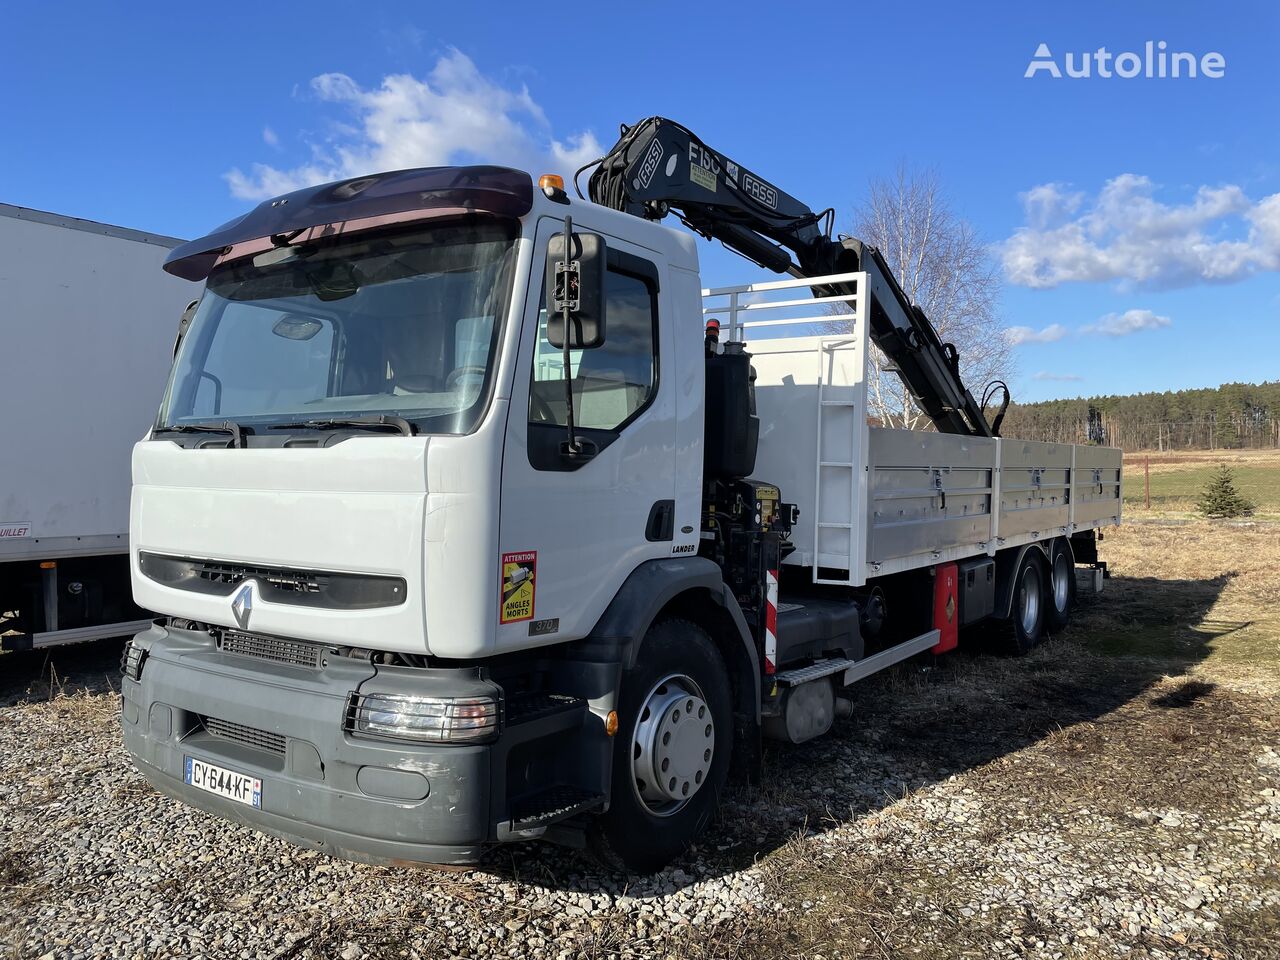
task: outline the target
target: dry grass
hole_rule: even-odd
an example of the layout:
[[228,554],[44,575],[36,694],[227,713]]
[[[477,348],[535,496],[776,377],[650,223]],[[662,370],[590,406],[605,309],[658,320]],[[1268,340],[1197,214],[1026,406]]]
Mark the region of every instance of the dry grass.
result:
[[[1280,899],[1280,867],[1238,845],[1235,823],[1247,821],[1261,785],[1256,757],[1280,744],[1280,616],[1280,526],[1130,524],[1108,535],[1101,549],[1113,572],[1102,597],[1085,599],[1072,629],[1022,660],[956,655],[927,670],[909,665],[864,685],[861,728],[840,735],[893,752],[908,769],[961,770],[940,792],[924,776],[898,802],[835,819],[832,843],[800,838],[765,859],[770,887],[786,910],[769,920],[758,956],[859,957],[1113,956],[1118,948],[1133,957],[1273,958],[1280,952],[1280,911],[1265,898]],[[1231,881],[1249,884],[1263,904],[1224,903],[1218,923],[1169,931],[1104,929],[1100,939],[1040,908],[1044,871],[1081,885],[1079,901],[1165,903],[1135,879],[1130,864],[1174,864],[1190,841],[1234,864]],[[974,912],[975,891],[1007,889],[1000,851],[1030,847],[1030,855],[1026,893]],[[937,818],[939,795],[965,800],[973,811],[956,822]],[[1176,810],[1185,823],[1166,828],[1151,810]]]
[[8,891],[22,888],[28,885],[35,875],[31,865],[31,858],[29,852],[16,849],[6,849],[0,855],[0,891]]
[[1089,650],[1111,656],[1150,657],[1259,692],[1274,691],[1273,681],[1280,677],[1280,525],[1265,523],[1246,525],[1212,522],[1198,522],[1184,525],[1130,523],[1107,535],[1100,551],[1114,573],[1100,602],[1085,604],[1074,634]]
[[61,646],[31,651],[0,651],[0,708],[26,703],[43,702],[82,692],[116,693],[123,639]]

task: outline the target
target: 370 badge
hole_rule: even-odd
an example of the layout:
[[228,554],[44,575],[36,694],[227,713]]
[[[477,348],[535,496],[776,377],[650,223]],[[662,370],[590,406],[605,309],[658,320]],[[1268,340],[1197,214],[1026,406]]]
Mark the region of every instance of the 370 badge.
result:
[[502,554],[501,562],[500,622],[504,624],[529,620],[534,616],[535,604],[537,551]]

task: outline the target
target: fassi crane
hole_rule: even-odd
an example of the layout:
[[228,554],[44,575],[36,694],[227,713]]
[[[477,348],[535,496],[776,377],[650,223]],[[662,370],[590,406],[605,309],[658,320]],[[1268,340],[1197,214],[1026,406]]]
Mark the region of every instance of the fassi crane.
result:
[[588,181],[592,202],[651,220],[660,220],[672,212],[697,233],[718,241],[767,269],[801,278],[865,272],[870,290],[857,292],[851,283],[814,287],[815,296],[869,294],[870,337],[896,368],[917,403],[941,433],[995,437],[1009,401],[1008,391],[993,424],[962,382],[957,351],[951,343],[943,343],[923,310],[910,302],[877,249],[854,238],[831,239],[832,209],[818,214],[771,183],[707,146],[686,127],[662,117],[650,117],[631,127],[623,127],[620,139],[604,156]]

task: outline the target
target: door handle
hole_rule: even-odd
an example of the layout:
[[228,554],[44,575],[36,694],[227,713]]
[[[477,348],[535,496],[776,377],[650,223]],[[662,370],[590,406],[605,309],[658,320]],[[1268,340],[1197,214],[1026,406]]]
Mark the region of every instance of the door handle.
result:
[[668,499],[656,501],[652,506],[647,520],[645,536],[648,541],[653,542],[671,541],[674,537],[674,500]]

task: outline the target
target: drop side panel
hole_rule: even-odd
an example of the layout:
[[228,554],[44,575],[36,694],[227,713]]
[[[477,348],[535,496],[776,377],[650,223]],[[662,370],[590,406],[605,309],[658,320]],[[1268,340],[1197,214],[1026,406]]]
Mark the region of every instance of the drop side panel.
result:
[[1069,490],[1073,450],[1070,444],[1001,439],[999,535],[1007,539],[1025,534],[1036,536],[1064,533],[1068,526]]
[[1076,530],[1119,524],[1121,516],[1121,478],[1122,451],[1116,448],[1076,445],[1074,449],[1075,463],[1072,480],[1073,508],[1072,522]]
[[992,508],[999,441],[993,439],[885,428],[869,428],[869,442],[871,495],[866,514],[868,575],[879,575],[984,553],[994,538]]

